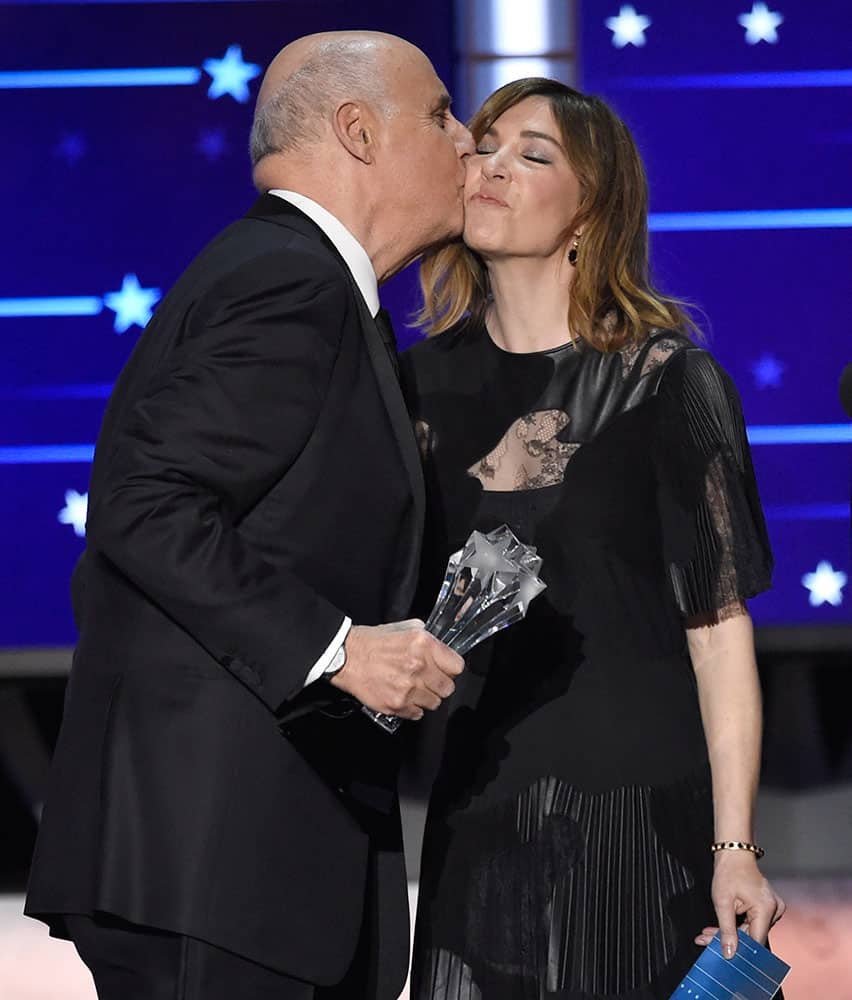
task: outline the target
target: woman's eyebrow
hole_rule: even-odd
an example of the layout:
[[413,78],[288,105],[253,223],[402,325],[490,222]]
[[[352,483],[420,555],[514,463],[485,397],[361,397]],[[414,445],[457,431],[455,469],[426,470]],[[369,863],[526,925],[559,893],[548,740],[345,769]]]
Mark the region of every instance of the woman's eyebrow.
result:
[[536,138],[548,141],[562,149],[562,145],[559,141],[550,135],[542,132],[531,130],[525,130],[520,133],[523,138]]
[[[524,130],[519,133],[522,138],[536,138],[548,141],[564,151],[561,142],[549,134],[533,130]],[[489,137],[499,138],[498,129],[494,126],[490,126],[483,134],[482,138]]]

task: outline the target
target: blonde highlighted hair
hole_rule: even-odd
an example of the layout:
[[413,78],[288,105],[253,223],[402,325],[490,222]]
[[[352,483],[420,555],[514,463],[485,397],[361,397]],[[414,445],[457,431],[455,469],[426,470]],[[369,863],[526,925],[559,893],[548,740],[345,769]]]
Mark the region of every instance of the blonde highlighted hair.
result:
[[[527,97],[540,96],[548,100],[570,164],[580,184],[581,198],[570,232],[582,231],[567,318],[567,329],[601,351],[612,351],[645,338],[655,328],[685,332],[697,329],[679,301],[660,294],[651,284],[648,265],[647,181],[639,152],[627,127],[601,99],[583,94],[553,79],[527,78],[508,83],[489,97],[468,125],[477,144],[503,113]],[[416,318],[431,336],[444,331],[468,314],[481,321],[491,296],[486,265],[476,252],[458,241],[428,251],[421,261],[420,278],[424,304]]]

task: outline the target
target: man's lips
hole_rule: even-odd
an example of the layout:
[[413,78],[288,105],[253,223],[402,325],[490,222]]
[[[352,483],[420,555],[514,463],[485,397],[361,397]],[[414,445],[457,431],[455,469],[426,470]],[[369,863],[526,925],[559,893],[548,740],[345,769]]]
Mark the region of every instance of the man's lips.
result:
[[506,202],[489,193],[480,191],[473,195],[470,200],[472,202],[477,201],[482,203],[482,204],[508,208],[508,206]]

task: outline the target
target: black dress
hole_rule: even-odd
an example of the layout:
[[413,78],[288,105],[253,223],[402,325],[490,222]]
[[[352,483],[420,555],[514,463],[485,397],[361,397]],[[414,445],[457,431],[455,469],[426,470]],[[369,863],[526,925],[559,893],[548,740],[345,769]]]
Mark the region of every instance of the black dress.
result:
[[699,952],[692,940],[702,927],[716,922],[709,895],[713,822],[708,758],[685,636],[685,615],[717,620],[741,610],[742,600],[769,586],[771,559],[736,389],[710,355],[680,335],[657,332],[639,346],[606,355],[573,343],[542,353],[512,354],[496,347],[482,324],[469,321],[403,354],[403,378],[424,456],[429,496],[422,605],[431,604],[448,555],[476,528],[485,532],[505,522],[543,557],[544,594],[532,603],[527,619],[474,650],[449,711],[443,757],[430,805],[422,864],[412,990],[413,1000],[521,1000],[527,998],[667,1000]]

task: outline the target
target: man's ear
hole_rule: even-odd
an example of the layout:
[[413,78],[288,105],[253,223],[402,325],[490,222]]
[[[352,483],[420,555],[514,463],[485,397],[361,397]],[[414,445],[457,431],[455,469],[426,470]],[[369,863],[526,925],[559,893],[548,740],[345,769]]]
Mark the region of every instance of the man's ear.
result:
[[375,125],[373,117],[365,106],[357,102],[347,102],[338,106],[333,116],[332,124],[335,135],[343,147],[352,155],[364,163],[369,164],[373,162],[375,150]]

